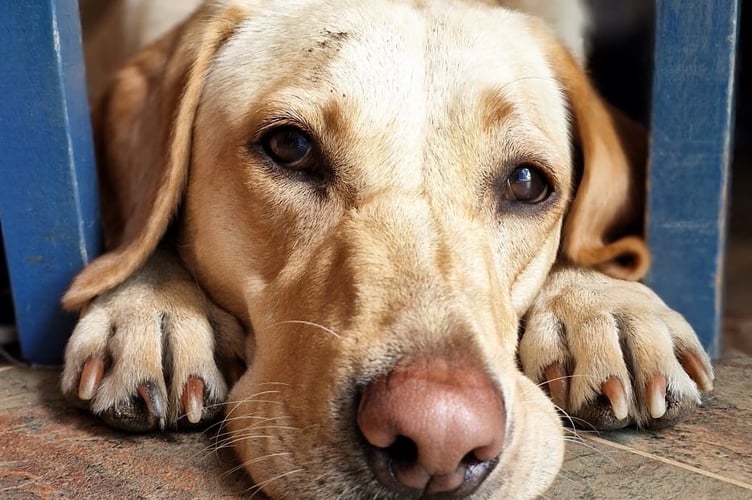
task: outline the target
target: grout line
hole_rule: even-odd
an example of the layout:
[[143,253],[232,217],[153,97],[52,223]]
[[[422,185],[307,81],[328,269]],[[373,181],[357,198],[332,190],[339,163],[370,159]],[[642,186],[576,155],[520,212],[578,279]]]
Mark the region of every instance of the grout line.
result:
[[583,436],[584,439],[611,447],[657,461],[711,478],[717,480],[737,486],[748,490],[752,490],[752,484],[746,483],[741,481],[726,477],[686,464],[673,460],[664,458],[650,453],[641,451],[612,441],[606,439],[593,436]]

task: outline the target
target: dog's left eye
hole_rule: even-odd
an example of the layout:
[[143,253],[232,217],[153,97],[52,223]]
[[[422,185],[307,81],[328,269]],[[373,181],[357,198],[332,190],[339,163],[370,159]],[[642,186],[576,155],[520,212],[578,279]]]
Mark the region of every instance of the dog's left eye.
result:
[[273,130],[266,135],[262,141],[262,145],[265,152],[275,163],[285,168],[293,170],[300,170],[308,167],[313,154],[314,147],[310,138],[306,133],[292,126],[285,126]]
[[522,165],[514,169],[506,182],[508,190],[508,195],[515,200],[530,204],[537,204],[547,199],[551,191],[550,186],[545,176],[535,167],[528,165]]

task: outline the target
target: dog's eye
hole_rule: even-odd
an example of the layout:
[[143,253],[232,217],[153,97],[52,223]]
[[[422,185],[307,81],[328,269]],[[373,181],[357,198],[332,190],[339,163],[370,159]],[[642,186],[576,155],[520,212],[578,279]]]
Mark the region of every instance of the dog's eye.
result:
[[264,137],[262,145],[266,154],[277,164],[287,169],[298,170],[308,167],[309,161],[313,155],[313,147],[312,142],[308,135],[302,131],[292,126],[285,126],[273,130]]
[[507,180],[507,184],[509,195],[514,199],[525,203],[534,204],[544,201],[549,195],[551,190],[546,178],[537,168],[529,165],[523,165],[514,169]]

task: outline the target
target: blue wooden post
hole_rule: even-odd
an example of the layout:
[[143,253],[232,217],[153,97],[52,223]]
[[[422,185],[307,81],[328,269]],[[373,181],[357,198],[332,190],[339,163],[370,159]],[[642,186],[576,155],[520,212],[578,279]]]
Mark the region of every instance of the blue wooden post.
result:
[[689,2],[682,0],[657,0],[657,23],[648,198],[648,239],[655,259],[647,282],[673,307],[682,312],[696,330],[709,353],[717,354],[722,309],[723,265],[728,199],[728,189],[734,106],[734,76],[739,14],[739,0],[721,0],[701,2]]
[[3,0],[0,4],[0,145],[0,221],[10,276],[22,353],[27,360],[40,364],[55,364],[61,362],[63,349],[75,317],[61,312],[59,300],[75,273],[97,254],[100,242],[97,190],[86,90],[77,0]]

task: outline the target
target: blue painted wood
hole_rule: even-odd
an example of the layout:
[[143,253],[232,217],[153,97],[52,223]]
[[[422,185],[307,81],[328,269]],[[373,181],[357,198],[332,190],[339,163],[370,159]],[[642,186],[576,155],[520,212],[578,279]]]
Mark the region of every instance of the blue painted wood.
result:
[[711,2],[687,2],[683,0],[657,0],[657,26],[647,213],[648,218],[647,237],[655,258],[647,281],[670,306],[683,313],[696,330],[710,354],[717,354],[722,310],[723,264],[727,214],[729,167],[732,137],[734,100],[734,75],[739,16],[739,0],[715,0]]
[[97,190],[81,43],[77,0],[3,0],[0,4],[0,178],[0,218],[22,351],[28,361],[40,364],[58,364],[61,360],[65,343],[70,333],[74,318],[60,310],[59,300],[75,273],[100,250]]

